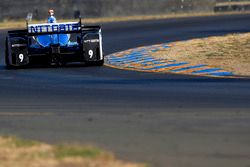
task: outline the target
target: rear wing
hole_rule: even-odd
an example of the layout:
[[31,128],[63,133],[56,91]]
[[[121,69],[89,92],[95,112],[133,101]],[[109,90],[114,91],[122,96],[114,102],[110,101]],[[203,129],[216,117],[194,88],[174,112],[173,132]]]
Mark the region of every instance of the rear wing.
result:
[[32,14],[29,13],[27,17],[26,21],[28,36],[33,36],[45,34],[64,34],[77,33],[81,33],[82,27],[81,17],[79,18],[79,22],[72,22],[54,23],[36,24],[29,24],[29,20],[30,22],[32,19]]
[[55,23],[37,24],[29,24],[27,25],[28,35],[30,36],[34,36],[44,34],[63,34],[76,33],[80,33],[82,27],[81,22],[67,22],[63,23]]

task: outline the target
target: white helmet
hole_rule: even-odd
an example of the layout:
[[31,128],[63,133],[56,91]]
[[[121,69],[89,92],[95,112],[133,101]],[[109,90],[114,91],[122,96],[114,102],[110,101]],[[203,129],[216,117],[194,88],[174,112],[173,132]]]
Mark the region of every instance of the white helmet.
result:
[[48,11],[49,15],[53,16],[54,14],[54,10],[53,9],[49,9]]

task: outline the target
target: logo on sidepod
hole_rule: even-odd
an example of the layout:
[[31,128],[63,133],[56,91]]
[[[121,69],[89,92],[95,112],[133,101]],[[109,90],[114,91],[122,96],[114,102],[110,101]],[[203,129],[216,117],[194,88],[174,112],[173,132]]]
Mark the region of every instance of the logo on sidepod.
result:
[[49,32],[56,33],[60,33],[74,31],[79,31],[80,29],[81,28],[79,23],[66,23],[64,24],[43,24],[33,25],[29,25],[28,30],[29,33],[51,33]]
[[92,39],[88,40],[84,40],[84,43],[97,43],[101,40],[97,39]]

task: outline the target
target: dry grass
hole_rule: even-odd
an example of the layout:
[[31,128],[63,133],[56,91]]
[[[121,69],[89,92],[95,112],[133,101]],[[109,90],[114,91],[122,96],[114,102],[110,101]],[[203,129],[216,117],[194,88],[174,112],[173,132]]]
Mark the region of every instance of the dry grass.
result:
[[[247,12],[233,12],[217,13],[209,12],[207,13],[194,13],[172,14],[151,15],[132,16],[114,17],[109,17],[97,18],[93,18],[83,19],[83,22],[88,24],[97,23],[97,24],[100,23],[119,22],[130,21],[149,20],[154,20],[161,19],[174,18],[193,17],[210,16],[225,15],[240,14],[245,13],[249,13]],[[24,28],[26,25],[25,20],[6,20],[2,22],[0,22],[0,29],[17,28]],[[42,23],[48,21],[46,20],[42,21],[33,21],[33,23]],[[71,21],[73,20],[58,20],[58,22],[66,22]]]
[[195,64],[207,64],[216,67],[220,67],[226,70],[234,72],[236,74],[241,75],[250,76],[250,33],[243,34],[237,34],[229,35],[221,37],[212,37],[201,39],[197,39],[172,43],[170,48],[162,50],[153,54],[155,57],[174,60],[191,62]]
[[70,145],[66,145],[54,146],[34,141],[28,140],[24,140],[12,137],[0,137],[0,167],[143,167],[144,165],[133,164],[131,163],[126,163],[115,159],[111,153],[104,152],[96,148],[89,146]]

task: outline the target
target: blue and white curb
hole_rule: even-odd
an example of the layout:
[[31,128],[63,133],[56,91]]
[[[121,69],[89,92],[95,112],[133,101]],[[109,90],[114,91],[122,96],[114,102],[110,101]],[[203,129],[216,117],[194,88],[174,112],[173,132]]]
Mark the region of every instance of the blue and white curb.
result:
[[120,52],[116,53],[106,56],[105,65],[111,67],[120,69],[147,72],[152,72],[171,73],[191,75],[207,76],[216,77],[232,77],[235,75],[231,72],[229,72],[217,67],[212,67],[205,64],[194,64],[191,62],[178,62],[175,60],[159,59],[152,56],[152,54],[160,50],[169,48],[170,46],[167,44],[159,44],[161,45],[156,45],[145,47],[141,47]]

